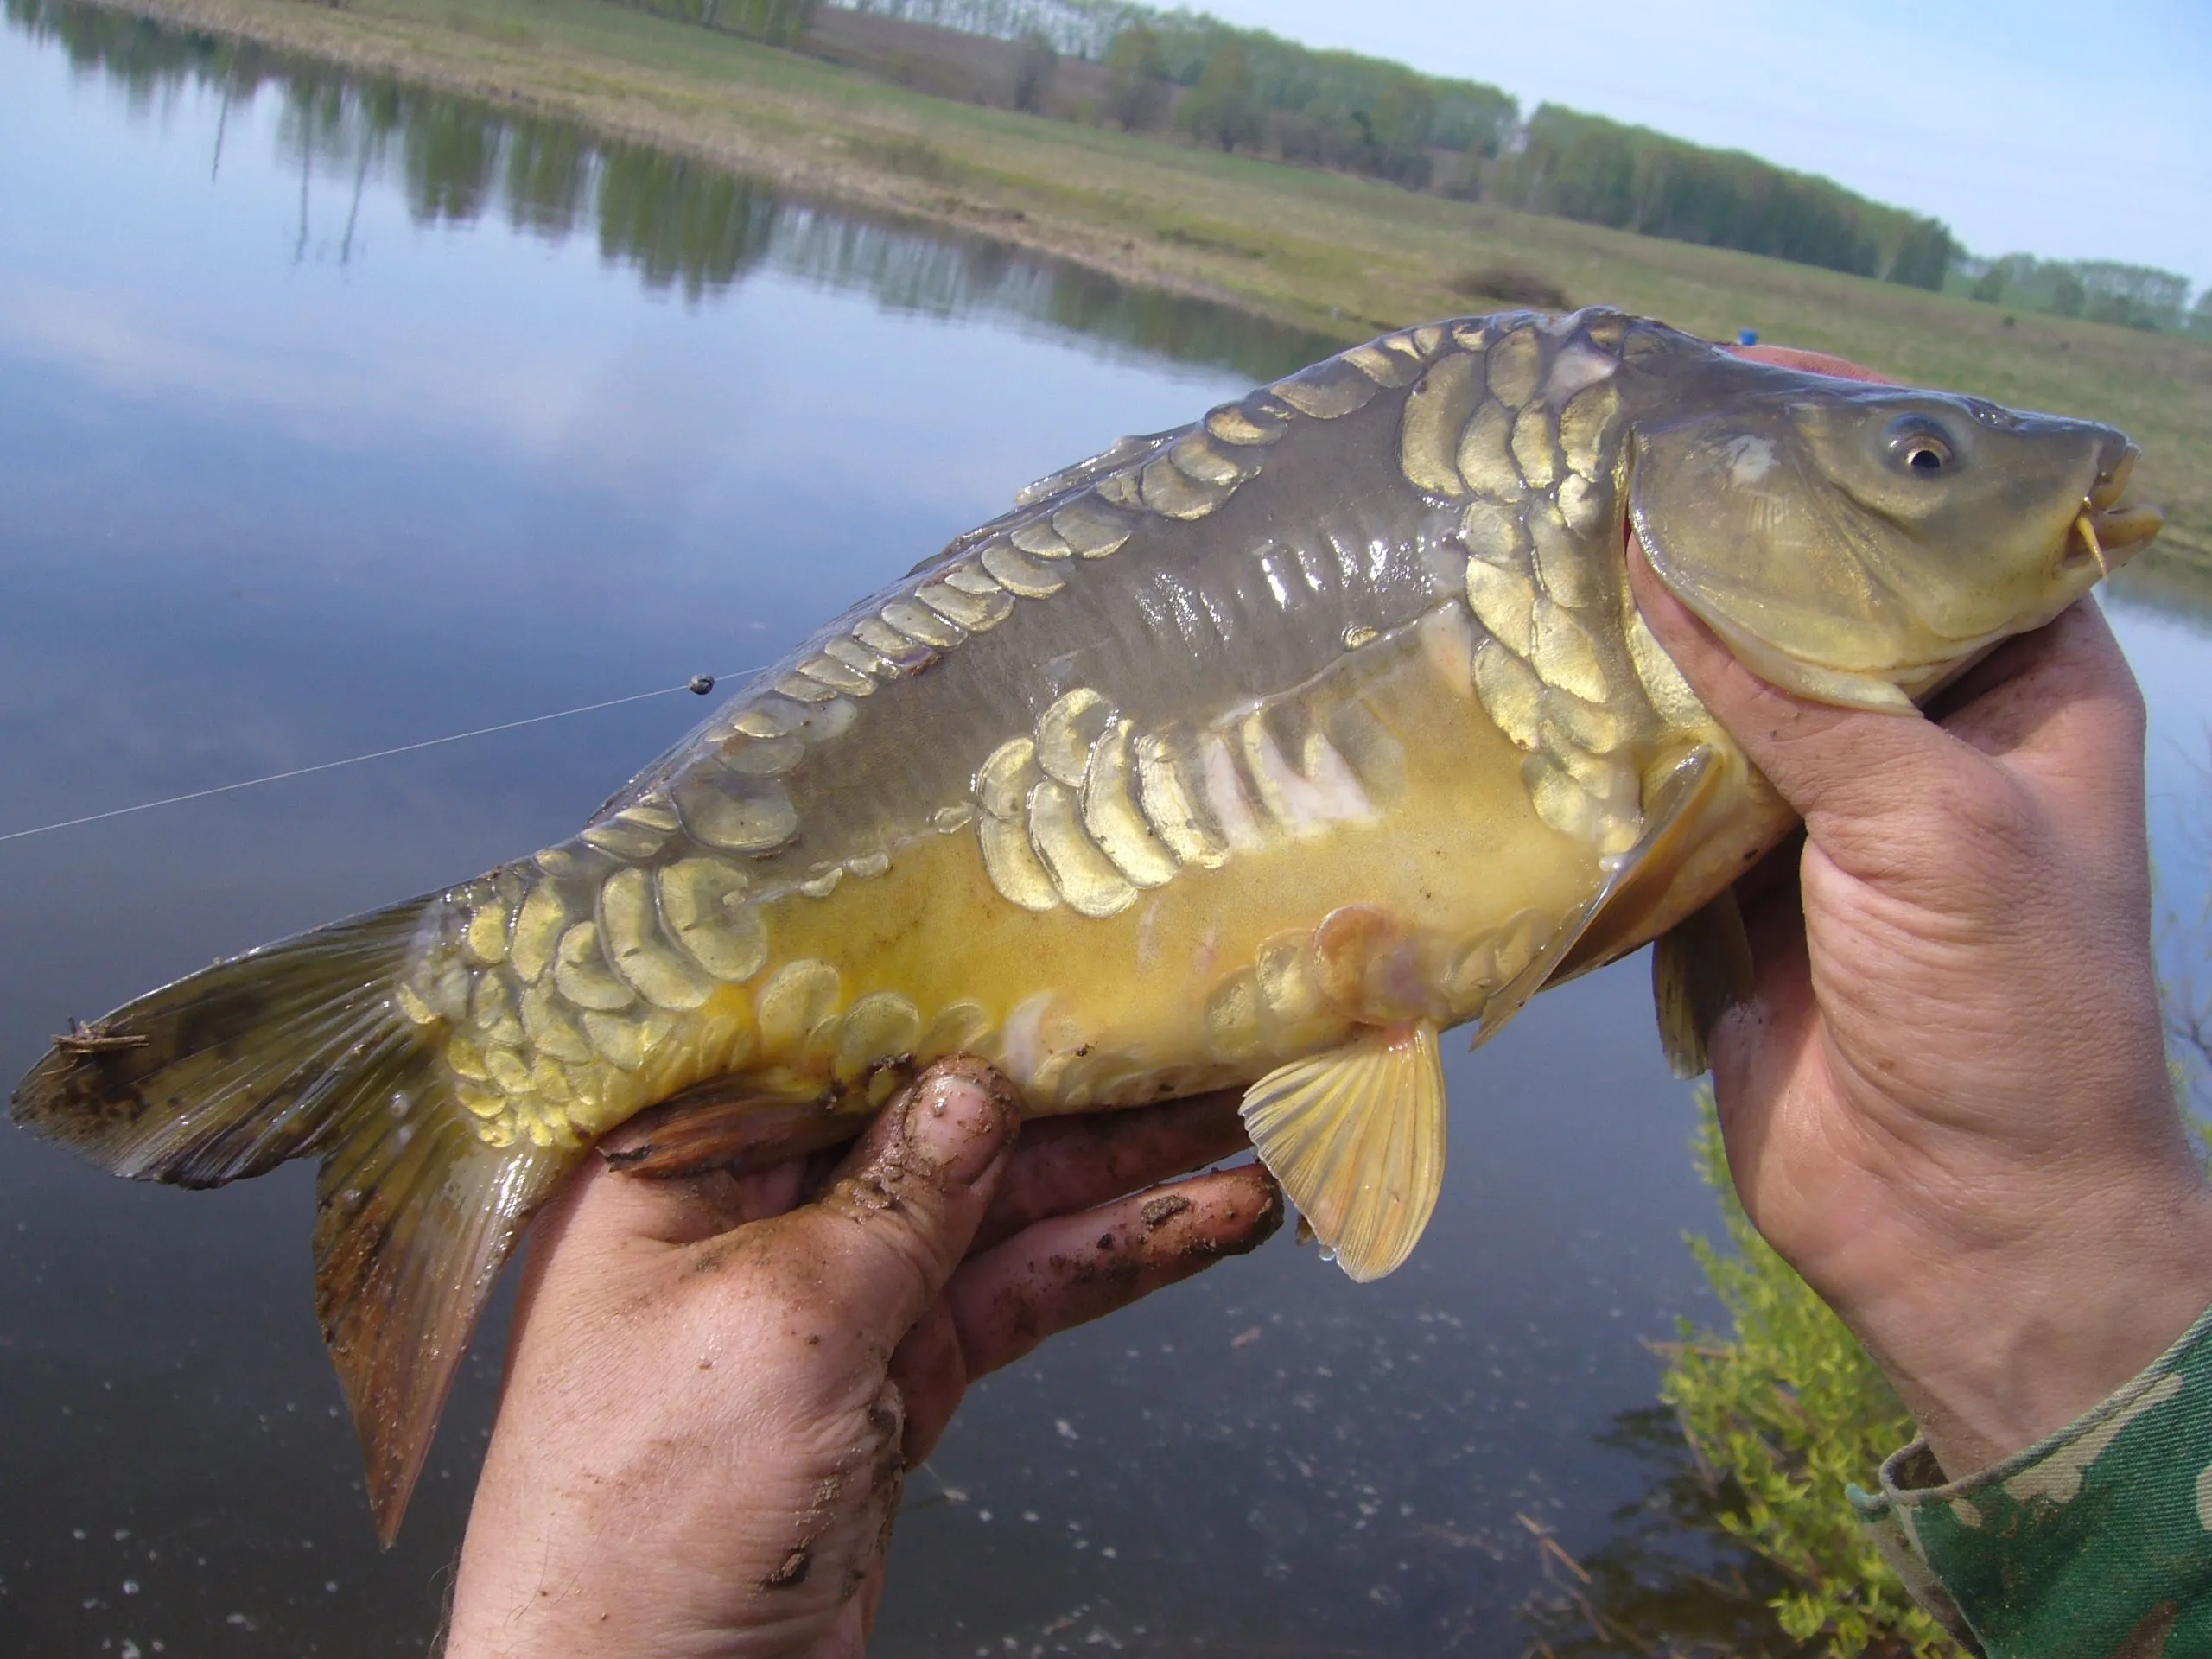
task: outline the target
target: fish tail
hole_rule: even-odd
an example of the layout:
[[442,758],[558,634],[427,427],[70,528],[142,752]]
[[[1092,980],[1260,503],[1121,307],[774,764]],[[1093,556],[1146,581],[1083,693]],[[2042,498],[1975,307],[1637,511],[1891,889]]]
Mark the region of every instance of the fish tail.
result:
[[314,1246],[319,1319],[359,1434],[378,1536],[387,1546],[395,1536],[471,1332],[526,1221],[582,1154],[575,1146],[488,1145],[460,1102],[435,1041],[442,1022],[410,1019],[402,977],[435,944],[448,905],[438,894],[333,925],[199,972],[62,1037],[20,1084],[10,1103],[15,1121],[117,1174],[200,1189],[264,1173],[292,1158],[315,1155],[321,1162]]

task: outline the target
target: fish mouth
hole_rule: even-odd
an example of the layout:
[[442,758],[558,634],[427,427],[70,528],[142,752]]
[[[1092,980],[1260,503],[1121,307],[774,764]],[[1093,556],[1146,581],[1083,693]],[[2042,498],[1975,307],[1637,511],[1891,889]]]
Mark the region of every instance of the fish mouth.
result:
[[2120,505],[2139,451],[2128,443],[2102,466],[2089,493],[2082,498],[2081,509],[2071,521],[2062,553],[2062,563],[2069,568],[2092,559],[2106,576],[2156,537],[2164,522],[2160,509],[2145,504]]

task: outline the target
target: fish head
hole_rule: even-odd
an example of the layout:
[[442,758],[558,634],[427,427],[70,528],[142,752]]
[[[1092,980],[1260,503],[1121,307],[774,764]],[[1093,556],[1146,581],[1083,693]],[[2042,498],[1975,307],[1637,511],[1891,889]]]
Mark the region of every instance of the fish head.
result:
[[1703,394],[1635,424],[1629,515],[1656,575],[1758,675],[1783,688],[1829,703],[1897,709],[1911,707],[2005,638],[2044,626],[2155,535],[2162,521],[2156,508],[2119,505],[2138,451],[2121,432],[2102,424],[2007,410],[1974,397],[1848,381],[1764,365],[1721,360],[1706,365]]

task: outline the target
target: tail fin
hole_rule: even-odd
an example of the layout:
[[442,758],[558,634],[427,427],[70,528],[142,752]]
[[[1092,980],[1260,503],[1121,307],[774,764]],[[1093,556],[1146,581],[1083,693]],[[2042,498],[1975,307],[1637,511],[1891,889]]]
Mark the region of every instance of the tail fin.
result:
[[62,1038],[18,1087],[11,1104],[16,1121],[118,1174],[202,1188],[264,1173],[288,1159],[314,1154],[321,1159],[314,1243],[319,1319],[365,1451],[368,1488],[381,1541],[394,1538],[472,1329],[523,1227],[579,1154],[570,1148],[486,1145],[454,1096],[430,1027],[416,1027],[401,1007],[396,982],[445,905],[442,895],[372,912],[223,963],[129,1004],[109,1019]]

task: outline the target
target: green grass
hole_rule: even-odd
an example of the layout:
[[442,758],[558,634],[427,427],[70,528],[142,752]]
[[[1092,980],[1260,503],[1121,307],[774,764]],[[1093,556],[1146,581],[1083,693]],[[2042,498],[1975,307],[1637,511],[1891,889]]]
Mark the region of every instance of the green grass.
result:
[[2001,308],[1752,256],[1650,239],[1166,141],[938,99],[788,53],[594,0],[352,0],[339,9],[294,0],[119,0],[134,10],[579,120],[602,133],[668,145],[810,191],[976,229],[1135,280],[1204,296],[1343,340],[1466,308],[1469,272],[1510,269],[1554,288],[1574,303],[1611,302],[1713,337],[1753,327],[1764,339],[1843,353],[1910,381],[1974,391],[2007,404],[2106,420],[2126,429],[2146,450],[2138,493],[2170,511],[2158,559],[2163,585],[2212,594],[2212,344]]

